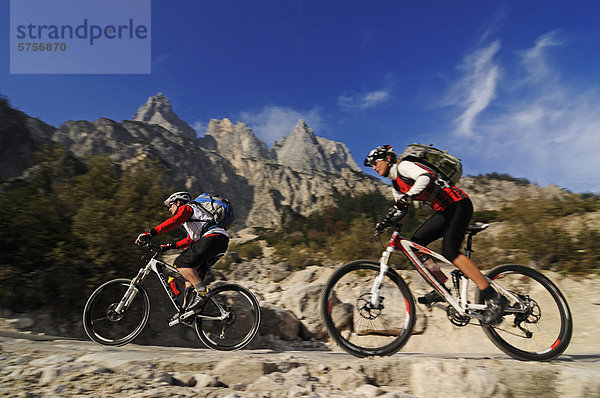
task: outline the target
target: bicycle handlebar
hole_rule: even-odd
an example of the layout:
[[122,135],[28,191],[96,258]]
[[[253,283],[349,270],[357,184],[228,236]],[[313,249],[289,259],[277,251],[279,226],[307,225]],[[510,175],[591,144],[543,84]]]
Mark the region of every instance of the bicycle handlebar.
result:
[[153,243],[140,241],[135,244],[141,248],[145,248],[155,253],[155,255],[161,254],[163,252],[163,248],[160,246],[155,245],[151,244]]
[[385,231],[389,227],[393,227],[397,230],[401,229],[403,225],[400,221],[407,215],[408,211],[407,207],[400,209],[392,207],[388,212],[384,220],[376,225],[376,231],[374,236],[377,236]]

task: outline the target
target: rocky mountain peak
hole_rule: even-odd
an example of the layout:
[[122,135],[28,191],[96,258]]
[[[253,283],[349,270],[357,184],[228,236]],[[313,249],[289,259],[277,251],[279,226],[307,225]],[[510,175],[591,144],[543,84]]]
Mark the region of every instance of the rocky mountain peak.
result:
[[158,93],[157,95],[149,97],[146,103],[140,107],[134,116],[133,120],[146,122],[159,125],[175,134],[181,135],[188,138],[195,139],[196,135],[194,129],[176,115],[168,98],[161,93]]
[[212,119],[209,124],[205,134],[206,137],[211,137],[215,140],[218,152],[223,156],[230,158],[263,158],[268,159],[272,158],[272,154],[267,147],[254,133],[246,124],[239,122],[234,125],[229,119],[225,118],[221,120]]
[[280,142],[275,144],[274,149],[279,163],[293,168],[304,169],[315,169],[339,173],[342,168],[349,168],[355,170],[360,170],[352,158],[348,149],[344,144],[316,136],[311,128],[306,124],[304,120],[300,119],[291,133],[288,137],[284,137]]

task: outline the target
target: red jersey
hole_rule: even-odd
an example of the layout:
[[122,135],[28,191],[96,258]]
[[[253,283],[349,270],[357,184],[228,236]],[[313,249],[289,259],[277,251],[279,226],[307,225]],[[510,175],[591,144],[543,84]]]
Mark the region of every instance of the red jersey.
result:
[[395,196],[402,196],[406,194],[413,196],[414,200],[427,202],[435,212],[443,212],[449,205],[469,197],[466,193],[456,186],[450,186],[440,189],[429,203],[430,198],[436,187],[434,183],[435,173],[425,167],[414,162],[406,161],[402,161],[392,166],[389,176],[392,180],[392,184],[395,191]]

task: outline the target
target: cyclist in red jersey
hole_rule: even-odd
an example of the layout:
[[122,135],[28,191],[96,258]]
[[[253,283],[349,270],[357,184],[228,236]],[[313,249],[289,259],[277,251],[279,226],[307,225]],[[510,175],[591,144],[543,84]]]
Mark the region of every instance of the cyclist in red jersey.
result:
[[226,252],[229,241],[229,236],[226,230],[215,224],[212,217],[201,209],[201,207],[192,202],[192,198],[190,192],[175,192],[167,198],[164,202],[173,216],[147,232],[140,234],[134,243],[148,242],[152,237],[169,231],[179,226],[183,226],[188,233],[186,239],[160,246],[163,250],[174,249],[184,249],[182,253],[175,259],[174,264],[186,281],[186,291],[193,286],[196,293],[195,297],[185,305],[186,309],[190,309],[198,305],[206,295],[208,291],[203,282],[204,277],[208,271],[208,260],[220,253]]
[[[498,323],[502,318],[502,314],[507,303],[505,298],[497,293],[489,284],[479,269],[473,261],[460,252],[460,248],[473,214],[473,205],[467,194],[461,189],[453,185],[438,189],[434,184],[435,172],[423,165],[411,161],[399,159],[391,146],[387,145],[382,145],[371,151],[364,161],[364,165],[371,167],[380,175],[391,179],[395,204],[391,211],[399,214],[414,200],[428,203],[435,213],[418,228],[411,239],[416,243],[425,246],[442,237],[442,255],[451,262],[476,284],[488,308],[484,314],[486,323],[491,324]],[[434,290],[423,297],[419,297],[418,301],[429,306],[436,302],[443,301],[442,297]]]

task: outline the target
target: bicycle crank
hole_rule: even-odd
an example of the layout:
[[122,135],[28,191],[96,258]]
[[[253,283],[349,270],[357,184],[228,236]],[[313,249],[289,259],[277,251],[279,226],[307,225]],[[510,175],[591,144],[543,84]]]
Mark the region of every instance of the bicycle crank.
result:
[[464,315],[460,315],[452,306],[448,306],[446,312],[447,312],[447,316],[451,323],[457,326],[461,327],[465,326],[469,323],[471,318],[468,316]]

